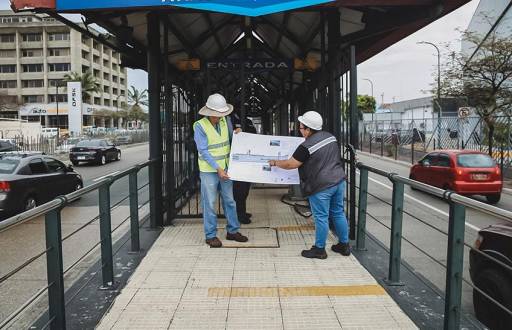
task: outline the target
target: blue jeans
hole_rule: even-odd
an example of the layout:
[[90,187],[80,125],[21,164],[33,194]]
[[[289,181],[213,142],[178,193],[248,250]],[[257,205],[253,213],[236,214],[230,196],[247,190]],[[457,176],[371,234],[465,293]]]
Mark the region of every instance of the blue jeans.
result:
[[221,180],[217,174],[218,173],[200,172],[202,206],[203,210],[203,216],[204,228],[206,239],[208,239],[216,237],[217,229],[217,211],[216,202],[219,189],[222,199],[222,204],[225,215],[227,219],[227,224],[226,229],[228,233],[234,233],[238,232],[240,225],[237,217],[236,208],[236,204],[233,197],[233,182],[230,180]]
[[343,198],[346,185],[346,181],[342,180],[339,184],[309,196],[309,200],[315,223],[315,229],[316,235],[315,246],[319,248],[325,248],[329,227],[328,223],[330,218],[332,219],[334,224],[337,235],[341,243],[348,243],[348,222],[344,212]]

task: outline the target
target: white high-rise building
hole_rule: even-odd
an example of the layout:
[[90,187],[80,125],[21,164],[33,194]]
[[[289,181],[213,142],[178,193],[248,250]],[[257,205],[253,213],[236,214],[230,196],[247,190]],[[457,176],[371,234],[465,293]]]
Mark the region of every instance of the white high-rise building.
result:
[[[10,11],[0,11],[0,103],[18,104],[18,107],[0,107],[0,117],[20,118],[32,121],[40,121],[43,126],[67,128],[67,92],[63,81],[64,75],[73,72],[82,74],[89,71],[94,75],[101,89],[100,93],[95,93],[83,100],[83,125],[112,127],[120,124],[104,114],[121,108],[127,102],[127,79],[126,68],[120,66],[120,54],[103,44],[46,15],[27,13],[14,13]],[[91,32],[95,33],[89,26]]]

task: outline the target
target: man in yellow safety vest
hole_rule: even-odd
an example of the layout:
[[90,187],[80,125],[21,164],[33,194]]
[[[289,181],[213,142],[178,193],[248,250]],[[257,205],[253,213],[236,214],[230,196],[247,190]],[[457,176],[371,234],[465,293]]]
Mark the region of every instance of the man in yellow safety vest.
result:
[[[207,244],[213,248],[221,247],[222,243],[217,237],[217,215],[215,207],[217,194],[220,191],[224,213],[227,219],[227,232],[226,239],[241,242],[247,242],[248,238],[239,232],[240,225],[236,211],[236,204],[233,197],[233,184],[226,172],[229,164],[230,142],[233,132],[233,128],[229,117],[227,117],[233,110],[233,106],[227,103],[223,96],[217,93],[209,96],[205,106],[198,113],[204,117],[194,123],[194,138],[198,151],[198,161],[200,174],[204,229]],[[238,133],[242,129],[238,129],[233,133]]]

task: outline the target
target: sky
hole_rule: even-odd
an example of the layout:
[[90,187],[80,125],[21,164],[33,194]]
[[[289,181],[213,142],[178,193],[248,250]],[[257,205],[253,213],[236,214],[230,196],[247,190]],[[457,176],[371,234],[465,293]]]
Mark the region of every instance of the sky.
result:
[[[430,96],[431,84],[436,80],[437,68],[437,52],[433,46],[416,44],[420,41],[428,41],[440,46],[451,43],[451,50],[460,51],[460,32],[456,32],[457,28],[463,30],[467,27],[478,4],[479,0],[472,0],[471,2],[395,44],[358,66],[358,93],[371,95],[370,83],[364,79],[370,79],[373,83],[373,94],[379,105],[382,101],[386,103],[402,101],[422,97]],[[144,71],[128,69],[128,86],[132,85],[139,89],[147,89],[147,75]],[[9,9],[9,0],[0,0],[0,9]],[[441,46],[442,53],[448,53]]]

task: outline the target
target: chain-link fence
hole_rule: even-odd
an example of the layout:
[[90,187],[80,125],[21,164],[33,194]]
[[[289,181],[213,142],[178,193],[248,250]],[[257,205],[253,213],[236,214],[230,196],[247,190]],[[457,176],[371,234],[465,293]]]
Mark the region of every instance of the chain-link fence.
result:
[[368,152],[411,162],[411,164],[415,163],[427,153],[438,149],[462,149],[479,151],[489,153],[489,123],[493,126],[492,147],[492,156],[501,167],[504,178],[512,179],[512,151],[511,118],[507,116],[496,116],[487,121],[479,117],[470,117],[464,118],[450,117],[419,119],[363,121],[360,139],[360,149]]

